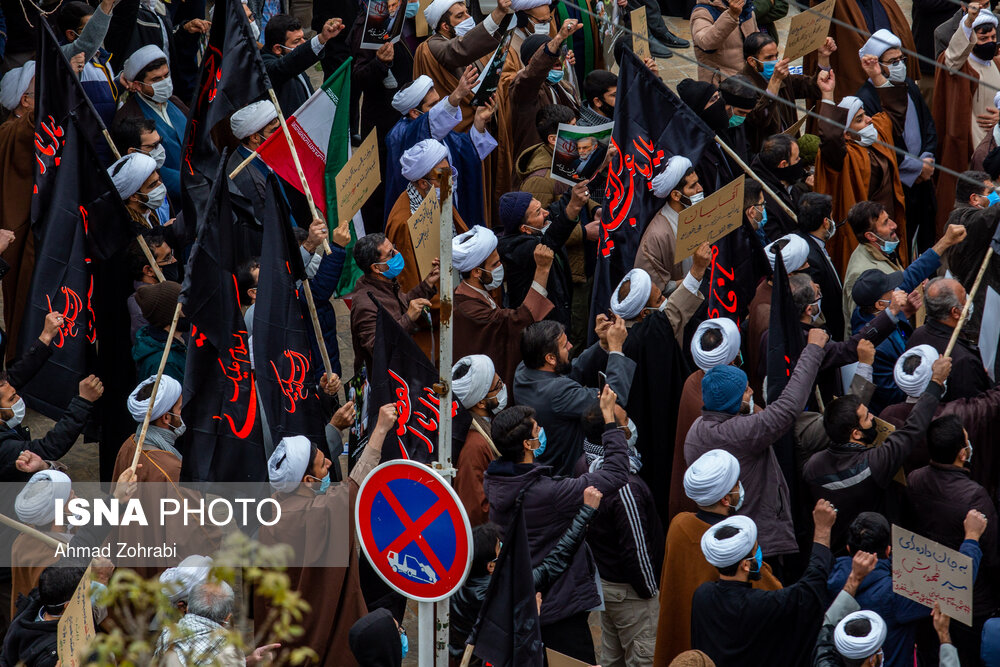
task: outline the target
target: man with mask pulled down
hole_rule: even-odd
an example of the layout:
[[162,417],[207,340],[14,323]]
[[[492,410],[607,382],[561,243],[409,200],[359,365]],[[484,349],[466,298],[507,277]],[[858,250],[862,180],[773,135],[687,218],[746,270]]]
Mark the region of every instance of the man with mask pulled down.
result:
[[492,230],[476,224],[472,229],[455,237],[452,242],[452,259],[454,268],[460,272],[461,281],[454,291],[454,355],[460,357],[476,354],[490,355],[500,378],[508,385],[513,383],[514,371],[521,360],[520,345],[521,332],[531,323],[544,319],[554,308],[548,298],[547,283],[554,256],[552,248],[540,242],[534,249],[535,270],[531,286],[521,304],[515,308],[501,308],[490,294],[504,284],[505,270],[497,249],[498,239]]
[[[713,449],[703,454],[684,472],[682,488],[685,495],[697,509],[693,512],[685,511],[674,516],[667,533],[663,565],[660,580],[660,600],[654,667],[666,667],[678,654],[691,649],[691,601],[695,591],[703,583],[719,580],[719,571],[706,561],[701,551],[701,541],[705,532],[728,517],[735,515],[742,508],[747,492],[740,480],[740,466],[736,458],[724,449]],[[764,563],[759,581],[751,582],[754,588],[762,590],[778,590],[782,586],[773,575],[770,566]]]
[[[136,482],[179,482],[182,455],[176,446],[176,441],[187,429],[181,417],[182,397],[182,386],[176,379],[164,374],[161,378],[139,460],[142,467],[137,470]],[[128,398],[128,409],[137,425],[136,433],[130,436],[121,447],[115,462],[113,478],[117,479],[121,473],[132,465],[135,449],[147,410],[155,379],[155,375],[141,382]]]

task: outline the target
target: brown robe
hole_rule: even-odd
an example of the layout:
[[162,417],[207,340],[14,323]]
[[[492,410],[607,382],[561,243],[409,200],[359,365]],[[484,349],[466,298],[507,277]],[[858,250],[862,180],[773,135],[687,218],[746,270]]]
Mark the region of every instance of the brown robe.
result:
[[[821,144],[816,159],[815,191],[830,194],[833,198],[832,218],[843,221],[852,206],[859,201],[870,200],[883,204],[898,228],[896,233],[900,239],[906,239],[904,196],[895,154],[893,150],[877,143],[867,147],[843,138],[844,131],[838,126],[820,121],[819,126]],[[900,135],[905,117],[907,95],[905,86],[893,86],[889,88],[877,88],[884,111],[876,114],[872,117],[879,141],[894,147],[894,124]],[[840,275],[844,274],[851,255],[858,243],[853,233],[847,232],[835,235],[826,245],[832,262]],[[822,116],[842,125],[847,125],[847,110],[824,102],[819,105],[819,111]],[[906,243],[901,243],[898,251],[904,264],[908,261]],[[873,179],[873,160],[882,176],[877,183]]]
[[[719,571],[707,562],[701,550],[700,539],[711,526],[693,513],[685,512],[678,515],[671,521],[667,535],[661,576],[659,602],[660,607],[656,635],[657,639],[653,667],[667,667],[678,654],[691,649],[690,637],[692,598],[696,589],[703,583],[718,581]],[[769,565],[764,562],[761,580],[751,584],[754,589],[769,591],[779,590],[783,587],[774,576]]]
[[[137,469],[136,482],[178,482],[181,468],[181,460],[172,454],[158,449],[144,447],[138,462],[143,466]],[[112,479],[116,481],[126,468],[131,466],[135,451],[136,437],[133,433],[123,444],[116,458]]]
[[701,382],[706,373],[699,368],[686,378],[677,410],[677,425],[670,485],[669,507],[667,521],[672,522],[675,516],[683,512],[693,512],[697,510],[697,506],[685,493],[683,486],[683,479],[687,466],[684,456],[684,445],[688,431],[695,421],[702,415],[703,401],[701,391]]
[[[748,316],[743,329],[743,343],[742,347],[745,361],[743,368],[747,374],[751,388],[758,397],[763,395],[762,387],[764,378],[758,376],[760,357],[760,345],[764,332],[768,330],[770,322],[770,317],[772,285],[765,279],[759,284],[749,307]],[[700,384],[698,391],[700,397]]]
[[[282,640],[282,648],[310,647],[319,655],[319,661],[304,664],[334,667],[348,667],[357,665],[350,650],[348,636],[351,626],[367,613],[358,574],[359,567],[355,531],[353,505],[356,500],[357,485],[349,481],[351,508],[348,521],[343,520],[343,508],[332,487],[325,495],[317,495],[302,485],[292,494],[277,493],[273,496],[281,505],[282,521],[274,526],[261,526],[260,539],[264,544],[287,543],[295,550],[297,562],[317,562],[327,550],[330,542],[347,539],[349,559],[348,567],[288,567],[289,590],[297,592],[311,607],[311,611],[303,616],[301,624],[305,633],[293,640]],[[263,624],[267,618],[269,609],[264,598],[254,597],[254,623]],[[258,624],[255,634],[265,629]]]
[[[472,425],[469,430],[458,459],[457,470],[454,487],[465,509],[472,527],[487,523],[489,519],[489,503],[484,492],[483,483],[485,470],[499,455],[494,444]],[[485,432],[489,434],[489,423],[477,416],[473,416],[473,424],[479,423]]]
[[0,229],[13,231],[16,237],[1,257],[12,267],[0,284],[2,288],[4,310],[3,314],[7,337],[6,352],[8,362],[16,353],[20,325],[27,303],[29,288],[34,266],[34,239],[30,229],[31,200],[34,180],[34,112],[30,112],[18,118],[11,117],[0,126],[0,202]]
[[[55,556],[53,547],[40,541],[27,534],[19,534],[14,541],[11,549],[12,577],[10,619],[16,615],[16,605],[19,595],[27,596],[33,588],[37,586],[40,575],[47,567],[57,562],[61,559]],[[69,533],[59,533],[44,531],[49,535],[68,544],[72,537]]]
[[522,304],[516,308],[492,308],[482,295],[462,281],[454,292],[454,347],[453,358],[457,360],[472,354],[486,354],[494,361],[495,370],[510,392],[513,387],[514,373],[522,358],[520,348],[521,333],[532,323],[544,319],[554,308],[553,303],[533,289],[529,290]]
[[980,171],[984,171],[984,162],[986,158],[997,146],[996,141],[991,131],[983,139],[976,148],[970,161],[969,170]]
[[[867,77],[861,67],[858,52],[869,38],[867,24],[857,3],[853,1],[836,2],[828,35],[833,37],[837,44],[837,50],[830,56],[830,66],[836,74],[836,80],[834,94],[837,100],[849,95],[854,95],[866,83]],[[895,0],[878,0],[884,7],[891,26],[891,32],[900,39],[904,50],[914,52],[916,48],[910,27],[910,22]],[[907,62],[907,76],[917,82],[920,78],[919,62],[912,55]],[[814,51],[803,58],[803,71],[809,72],[816,71],[818,53]],[[836,21],[842,21],[861,30],[864,34],[837,24]],[[810,5],[818,5],[823,0],[811,0]]]

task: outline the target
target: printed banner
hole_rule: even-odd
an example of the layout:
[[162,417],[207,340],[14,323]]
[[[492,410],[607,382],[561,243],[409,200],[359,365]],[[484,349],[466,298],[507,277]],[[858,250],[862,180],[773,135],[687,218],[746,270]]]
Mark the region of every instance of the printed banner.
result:
[[590,178],[605,164],[614,126],[613,122],[592,126],[580,126],[560,123],[557,132],[556,144],[550,170],[551,177],[558,181],[572,185]]

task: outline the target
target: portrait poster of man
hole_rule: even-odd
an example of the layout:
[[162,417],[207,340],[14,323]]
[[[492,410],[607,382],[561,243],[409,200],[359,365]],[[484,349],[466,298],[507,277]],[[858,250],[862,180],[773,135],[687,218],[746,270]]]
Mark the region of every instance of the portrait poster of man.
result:
[[361,41],[360,48],[370,50],[377,50],[386,43],[395,42],[399,39],[403,22],[405,3],[400,0],[370,0],[367,4],[367,14]]
[[606,161],[614,123],[610,122],[600,125],[583,127],[574,125],[562,124],[558,126],[556,142],[551,169],[552,179],[572,185],[592,177]]

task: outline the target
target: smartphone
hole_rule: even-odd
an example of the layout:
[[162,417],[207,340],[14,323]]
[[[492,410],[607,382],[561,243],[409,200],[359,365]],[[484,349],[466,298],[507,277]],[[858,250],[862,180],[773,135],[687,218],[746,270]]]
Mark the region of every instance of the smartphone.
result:
[[598,371],[598,383],[599,395],[602,394],[607,383],[606,375],[603,371]]

